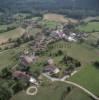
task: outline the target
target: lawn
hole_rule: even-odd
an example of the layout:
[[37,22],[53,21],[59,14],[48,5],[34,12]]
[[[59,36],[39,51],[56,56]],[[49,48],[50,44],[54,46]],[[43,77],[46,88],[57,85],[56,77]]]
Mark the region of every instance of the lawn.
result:
[[81,25],[76,28],[80,30],[80,31],[89,32],[97,31],[98,33],[99,29],[99,22],[87,22],[89,23],[85,25]]
[[11,100],[21,100],[19,99],[24,100],[90,100],[92,99],[85,94],[85,93],[78,89],[74,87],[73,87],[72,91],[68,94],[67,93],[64,99],[62,99],[63,92],[68,88],[65,87],[69,86],[65,83],[61,83],[59,82],[55,83],[57,82],[53,83],[50,83],[49,85],[49,83],[43,86],[39,87],[39,91],[37,95],[35,96],[30,96],[26,95],[25,91],[23,91],[15,95]]
[[97,95],[98,97],[99,95],[99,76],[98,78],[99,74],[99,69],[98,69],[91,65],[87,65],[89,66],[84,67],[81,71],[76,74],[69,79],[70,80],[81,85],[92,92],[93,93]]

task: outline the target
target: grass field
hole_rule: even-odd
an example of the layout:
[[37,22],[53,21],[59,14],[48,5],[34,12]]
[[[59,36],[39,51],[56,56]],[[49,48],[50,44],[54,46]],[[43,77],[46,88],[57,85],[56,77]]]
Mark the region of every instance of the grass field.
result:
[[39,91],[37,95],[35,96],[30,96],[26,95],[25,91],[23,91],[14,96],[11,100],[91,100],[91,98],[89,97],[84,93],[80,90],[76,88],[73,88],[71,92],[64,97],[66,98],[62,99],[63,92],[67,89],[66,88],[68,85],[64,83],[58,83],[60,82],[55,83],[57,82],[49,84],[48,84],[44,86],[41,86],[39,89]]
[[9,66],[13,67],[13,64],[14,66],[17,62],[16,58],[19,53],[22,52],[23,52],[24,49],[27,48],[27,44],[25,44],[17,48],[11,49],[1,52],[0,53],[0,70],[4,68],[5,67]]
[[55,26],[62,25],[58,22],[49,20],[42,20],[41,23],[44,27],[52,29],[55,29],[57,27]]
[[79,29],[81,31],[88,32],[99,31],[99,22],[87,22],[89,23],[85,25],[81,25],[76,28]]
[[67,23],[67,24],[71,21],[73,23],[78,23],[78,21],[74,19],[65,17],[62,15],[58,14],[48,13],[49,14],[45,14],[43,18],[45,20],[54,21],[62,23]]
[[11,38],[13,39],[19,37],[23,34],[25,30],[21,28],[18,28],[13,30],[0,34],[0,44],[7,41],[10,37]]
[[75,58],[76,59],[80,60],[81,62],[85,64],[91,62],[91,61],[99,59],[99,55],[98,57],[99,51],[98,50],[91,47],[85,44],[81,44],[77,43],[79,44],[73,43],[67,43],[63,41],[59,41],[59,42],[52,44],[51,46],[55,47],[51,50],[48,52],[56,52],[56,51],[61,49],[64,53],[65,54],[67,54]]
[[99,20],[99,16],[95,16],[97,17],[88,17],[82,20],[82,21],[87,22],[95,20]]
[[99,76],[98,78],[99,74],[99,69],[98,69],[91,65],[89,65],[85,67],[79,72],[69,79],[72,81],[77,83],[81,85],[92,92],[93,93],[98,96],[99,96]]
[[[62,41],[60,41],[51,45],[55,48],[49,51],[51,52],[55,52],[60,49],[65,53],[63,54],[67,54],[75,58],[76,59],[80,60],[82,64],[81,71],[74,75],[70,80],[83,86],[89,90],[93,93],[99,96],[99,76],[98,78],[99,74],[99,70],[95,68],[95,67],[91,65],[92,61],[96,61],[98,60],[99,62],[99,50],[96,49],[91,47],[86,44],[80,44],[70,43],[66,43]],[[58,58],[55,60],[57,63],[57,59],[59,60],[61,58],[56,57]]]

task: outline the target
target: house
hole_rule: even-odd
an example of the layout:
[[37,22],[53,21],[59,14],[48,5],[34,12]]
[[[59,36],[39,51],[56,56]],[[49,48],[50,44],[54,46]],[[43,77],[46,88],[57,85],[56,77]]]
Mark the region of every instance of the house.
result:
[[27,72],[18,71],[16,71],[12,73],[13,77],[17,79],[22,79],[27,80],[31,77],[27,74],[25,73]]
[[70,36],[68,37],[68,41],[72,42],[76,42],[77,41],[74,37]]
[[50,74],[48,75],[54,74],[58,74],[60,71],[60,69],[55,66],[54,66],[49,65],[45,67],[43,71],[45,73]]
[[76,38],[77,34],[75,33],[70,33],[70,34],[67,39],[68,39],[68,41],[72,42],[76,42],[78,40]]
[[48,62],[49,65],[53,65],[54,63],[53,59],[49,58],[47,62]]
[[16,71],[12,73],[12,74],[14,78],[24,80],[33,84],[38,85],[38,83],[36,79],[31,75],[30,75],[25,72],[20,71]]
[[37,57],[33,54],[29,55],[24,55],[20,56],[20,61],[22,65],[27,66],[30,64],[31,64],[36,61]]

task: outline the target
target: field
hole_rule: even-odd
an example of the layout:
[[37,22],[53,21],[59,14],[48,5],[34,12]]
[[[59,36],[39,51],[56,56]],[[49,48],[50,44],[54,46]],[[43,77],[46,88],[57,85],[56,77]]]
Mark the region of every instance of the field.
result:
[[97,17],[88,17],[82,20],[82,21],[87,22],[89,22],[95,20],[99,20],[99,16],[95,16]]
[[81,85],[92,92],[93,93],[98,96],[99,96],[99,76],[98,78],[99,74],[99,69],[98,69],[91,65],[89,65],[85,67],[79,72],[69,79],[72,81],[77,83]]
[[91,98],[89,97],[84,93],[80,90],[74,87],[73,88],[71,92],[69,94],[65,95],[65,98],[63,99],[62,96],[64,92],[66,89],[66,88],[68,85],[64,83],[58,83],[60,82],[56,83],[57,82],[53,83],[47,84],[45,86],[41,86],[39,89],[39,91],[37,95],[35,96],[30,96],[26,95],[25,91],[23,91],[14,96],[11,100],[21,100],[19,99],[23,100],[91,100]]
[[12,39],[19,37],[23,34],[25,30],[21,28],[17,28],[15,29],[10,31],[0,34],[0,44],[4,42],[8,41],[9,38],[13,38]]
[[[89,90],[93,93],[97,95],[99,95],[99,77],[96,76],[99,76],[99,70],[96,68],[91,64],[93,60],[94,61],[98,61],[97,60],[99,61],[99,52],[98,50],[91,47],[86,44],[77,44],[73,43],[69,44],[71,43],[66,43],[62,41],[60,41],[51,45],[55,48],[49,51],[51,52],[55,52],[60,49],[61,50],[65,53],[63,54],[67,54],[81,61],[82,64],[81,71],[74,75],[70,80],[83,86]],[[59,62],[61,57],[58,58],[58,56],[56,60],[55,58],[55,62],[59,61],[57,62]]]
[[70,22],[74,23],[78,23],[78,21],[74,19],[70,18],[66,18],[65,16],[57,14],[49,13],[44,15],[43,20],[55,21],[58,22],[63,23],[67,23],[68,24]]
[[55,26],[60,26],[61,24],[59,22],[50,20],[43,20],[39,23],[41,23],[41,25],[47,28],[54,29],[57,27]]
[[78,26],[77,29],[81,30],[79,31],[90,32],[94,32],[94,31],[98,32],[99,30],[99,22],[88,22],[88,24]]
[[77,43],[79,44],[73,43],[67,43],[63,41],[59,41],[59,42],[52,44],[51,46],[55,47],[51,50],[48,52],[55,52],[60,49],[65,53],[63,54],[67,54],[79,60],[85,64],[95,60],[99,59],[99,55],[98,57],[99,51],[98,50],[91,47],[85,44],[81,44]]
[[21,52],[26,48],[27,48],[27,44],[25,44],[17,48],[11,49],[1,52],[0,53],[0,70],[4,68],[5,67],[9,66],[13,67],[18,61],[16,59],[17,55]]

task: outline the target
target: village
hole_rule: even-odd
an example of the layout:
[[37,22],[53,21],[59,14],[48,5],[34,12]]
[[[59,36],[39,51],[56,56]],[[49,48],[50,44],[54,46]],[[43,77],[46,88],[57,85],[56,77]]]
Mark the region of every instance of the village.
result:
[[[5,46],[4,50],[6,51],[0,50],[2,55],[2,51],[5,52],[10,50],[13,49],[17,50],[19,47],[19,52],[15,54],[13,59],[17,62],[14,65],[7,68],[6,66],[2,71],[1,75],[1,79],[9,80],[13,83],[11,83],[11,88],[15,95],[21,91],[22,93],[24,90],[25,95],[30,96],[28,97],[34,96],[34,97],[38,95],[40,91],[40,88],[46,87],[46,85],[55,83],[56,81],[57,83],[62,82],[71,85],[67,88],[66,88],[68,92],[68,88],[72,91],[72,86],[79,88],[85,92],[89,95],[94,98],[98,98],[92,94],[80,85],[70,81],[67,81],[79,73],[83,67],[87,60],[83,56],[81,57],[78,56],[79,51],[78,50],[80,47],[83,52],[83,48],[79,46],[84,46],[87,40],[90,36],[88,32],[79,31],[74,28],[74,24],[69,21],[69,24],[64,23],[48,22],[45,20],[38,18],[35,20],[31,19],[23,21],[20,26],[22,28],[25,30],[21,35],[21,36],[15,39],[10,38],[7,42],[2,44],[3,47],[3,45]],[[46,23],[53,23],[56,25],[51,25],[47,26]],[[86,51],[86,49],[84,53],[88,53]],[[72,52],[74,52],[74,55],[72,55]]]
[[[30,84],[30,86],[27,90],[26,93],[29,95],[36,95],[36,94],[38,90],[37,88],[39,87],[42,81],[42,76],[58,79],[63,80],[63,81],[67,79],[71,76],[78,72],[81,65],[81,63],[75,59],[69,56],[64,56],[63,62],[65,66],[69,66],[62,70],[61,66],[59,66],[55,65],[54,59],[48,56],[43,65],[43,69],[38,72],[39,73],[36,77],[32,75],[34,74],[30,72],[29,69],[31,69],[30,66],[32,64],[36,64],[34,63],[39,62],[39,55],[36,53],[38,52],[46,50],[48,45],[51,43],[56,42],[60,40],[71,42],[77,42],[81,39],[84,39],[89,35],[85,33],[75,33],[71,32],[67,33],[66,30],[65,32],[63,26],[60,27],[55,29],[55,30],[47,32],[51,34],[47,35],[46,34],[46,33],[40,35],[40,33],[38,34],[37,35],[33,41],[30,45],[31,51],[27,50],[24,50],[22,54],[19,57],[19,65],[18,63],[17,67],[12,68],[12,77],[16,80],[23,80],[25,82]],[[26,37],[30,37],[28,33],[26,33],[26,32],[30,32],[28,30],[32,29],[31,28],[39,26],[40,25],[35,24],[35,22],[28,22],[27,28],[26,30],[25,35]],[[30,89],[34,89],[36,91],[32,92],[34,93],[28,92],[32,90]],[[59,74],[61,73],[62,75]]]

